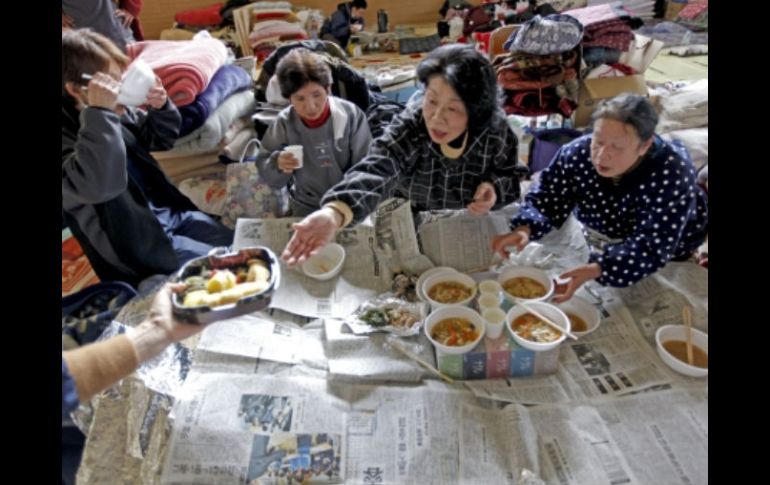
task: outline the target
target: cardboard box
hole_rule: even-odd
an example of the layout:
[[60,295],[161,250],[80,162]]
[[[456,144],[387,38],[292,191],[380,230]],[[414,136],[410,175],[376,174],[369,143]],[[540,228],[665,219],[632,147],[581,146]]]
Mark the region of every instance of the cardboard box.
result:
[[643,75],[631,75],[633,76],[611,77],[587,79],[581,82],[578,107],[574,114],[574,127],[581,128],[589,125],[591,120],[591,115],[596,108],[601,100],[611,98],[619,94],[626,92],[630,92],[647,95],[647,89]]
[[548,351],[538,352],[523,348],[517,344],[505,329],[498,339],[492,340],[484,338],[480,344],[469,353],[462,355],[437,355],[437,362],[439,370],[452,378],[460,380],[470,380],[509,377],[523,377],[556,373],[558,365],[560,346]]
[[682,9],[687,6],[688,0],[668,0],[665,13],[664,15],[664,19],[671,21],[675,20],[677,16]]

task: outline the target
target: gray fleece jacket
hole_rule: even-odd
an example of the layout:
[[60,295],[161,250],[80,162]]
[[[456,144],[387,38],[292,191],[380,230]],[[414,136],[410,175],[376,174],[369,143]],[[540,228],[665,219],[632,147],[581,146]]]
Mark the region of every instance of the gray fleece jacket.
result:
[[[365,114],[356,105],[340,98],[329,96],[331,116],[321,127],[309,128],[304,124],[292,106],[285,108],[263,136],[261,149],[256,162],[261,178],[271,187],[277,189],[288,187],[293,216],[304,216],[320,207],[320,199],[329,188],[341,180],[345,172],[366,155],[372,140]],[[304,154],[303,159],[303,167],[288,175],[277,168],[278,155],[287,145],[302,145]]]

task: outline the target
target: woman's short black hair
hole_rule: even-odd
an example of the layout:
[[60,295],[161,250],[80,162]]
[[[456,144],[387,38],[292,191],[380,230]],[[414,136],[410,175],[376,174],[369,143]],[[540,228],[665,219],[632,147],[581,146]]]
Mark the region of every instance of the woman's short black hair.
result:
[[462,44],[448,44],[434,49],[418,66],[416,73],[421,84],[426,88],[432,76],[439,75],[455,90],[465,105],[468,116],[469,127],[476,129],[486,127],[493,118],[493,114],[498,110],[500,97],[495,72],[487,58],[471,46]]
[[655,128],[658,122],[658,115],[652,103],[644,96],[632,93],[622,93],[616,97],[603,101],[592,115],[592,121],[595,122],[600,119],[612,119],[632,126],[635,130],[641,141],[646,141],[654,135]]
[[316,54],[305,48],[295,48],[286,54],[278,63],[276,69],[276,73],[281,93],[284,98],[288,99],[309,82],[314,82],[326,88],[332,85],[333,80],[331,70],[322,56]]
[[366,0],[353,0],[349,3],[351,8],[355,7],[356,8],[367,9],[368,6]]

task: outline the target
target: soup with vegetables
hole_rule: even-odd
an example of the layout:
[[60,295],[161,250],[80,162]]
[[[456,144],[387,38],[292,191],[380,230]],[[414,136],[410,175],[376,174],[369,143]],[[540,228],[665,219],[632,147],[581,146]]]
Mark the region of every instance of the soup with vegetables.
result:
[[473,290],[458,282],[442,282],[432,286],[428,292],[428,297],[434,301],[441,303],[457,303],[465,300],[471,297]]
[[514,320],[512,326],[513,331],[521,337],[532,342],[543,343],[547,343],[554,342],[562,336],[562,332],[555,329],[532,314],[527,313]]
[[531,299],[539,298],[545,296],[547,292],[546,287],[539,282],[529,277],[514,277],[504,282],[502,286],[505,291],[516,298]]
[[459,318],[450,318],[439,321],[431,330],[431,337],[435,340],[443,345],[450,346],[462,346],[473,342],[479,338],[480,332],[470,320]]

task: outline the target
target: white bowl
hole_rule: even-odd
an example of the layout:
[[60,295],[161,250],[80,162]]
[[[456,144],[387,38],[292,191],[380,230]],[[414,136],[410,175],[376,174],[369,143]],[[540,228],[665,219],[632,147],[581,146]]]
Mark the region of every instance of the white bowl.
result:
[[582,319],[587,324],[587,329],[583,331],[576,331],[573,327],[571,331],[574,335],[581,337],[594,331],[599,326],[601,318],[599,310],[592,304],[581,297],[573,296],[570,300],[556,305],[560,309],[567,315],[572,314]]
[[[546,289],[546,294],[538,298],[519,298],[528,302],[541,301],[547,300],[553,294],[554,288],[554,284],[552,279],[548,273],[540,269],[532,267],[526,267],[512,266],[505,269],[499,274],[498,279],[501,285],[512,278],[519,277],[528,277],[542,284]],[[514,304],[516,299],[503,288],[503,294],[506,299]]]
[[[475,297],[477,292],[476,281],[469,276],[455,271],[456,272],[442,272],[434,275],[426,279],[423,287],[426,300],[430,303],[432,310],[451,305],[469,305]],[[444,303],[434,300],[428,296],[429,290],[438,284],[444,282],[457,282],[471,289],[470,296],[460,301],[448,303]]]
[[458,271],[454,268],[443,266],[435,267],[427,270],[421,274],[416,283],[416,291],[418,298],[422,301],[427,302],[428,300],[423,288],[425,281],[430,277],[437,274],[449,272],[452,273],[452,272],[457,273]]
[[333,278],[341,271],[345,258],[345,250],[340,244],[334,243],[330,243],[325,246],[316,254],[302,264],[302,269],[305,274],[310,277],[319,280],[327,280]]
[[[656,331],[655,337],[658,354],[665,363],[676,372],[693,377],[704,377],[708,375],[708,368],[704,368],[692,366],[681,360],[675,357],[667,350],[663,346],[663,342],[674,340],[678,340],[685,341],[686,337],[685,329],[684,325],[664,325]],[[694,328],[692,328],[692,344],[698,347],[708,355],[708,334]]]
[[[430,313],[426,319],[424,327],[426,336],[434,346],[438,354],[445,354],[458,355],[467,353],[471,350],[483,339],[485,332],[485,322],[479,313],[468,307],[456,305],[445,306]],[[432,338],[431,333],[434,326],[439,322],[448,318],[461,318],[469,320],[480,330],[478,338],[472,342],[462,346],[448,346],[440,343]]]
[[[535,351],[544,351],[553,349],[563,342],[567,336],[563,331],[562,335],[554,341],[545,343],[531,341],[520,336],[513,330],[512,326],[514,321],[521,316],[530,313],[520,305],[516,305],[509,310],[506,316],[506,327],[511,335],[518,344],[523,347]],[[527,302],[527,305],[550,319],[561,327],[569,331],[571,326],[568,318],[563,311],[553,305],[543,302],[536,302]]]

